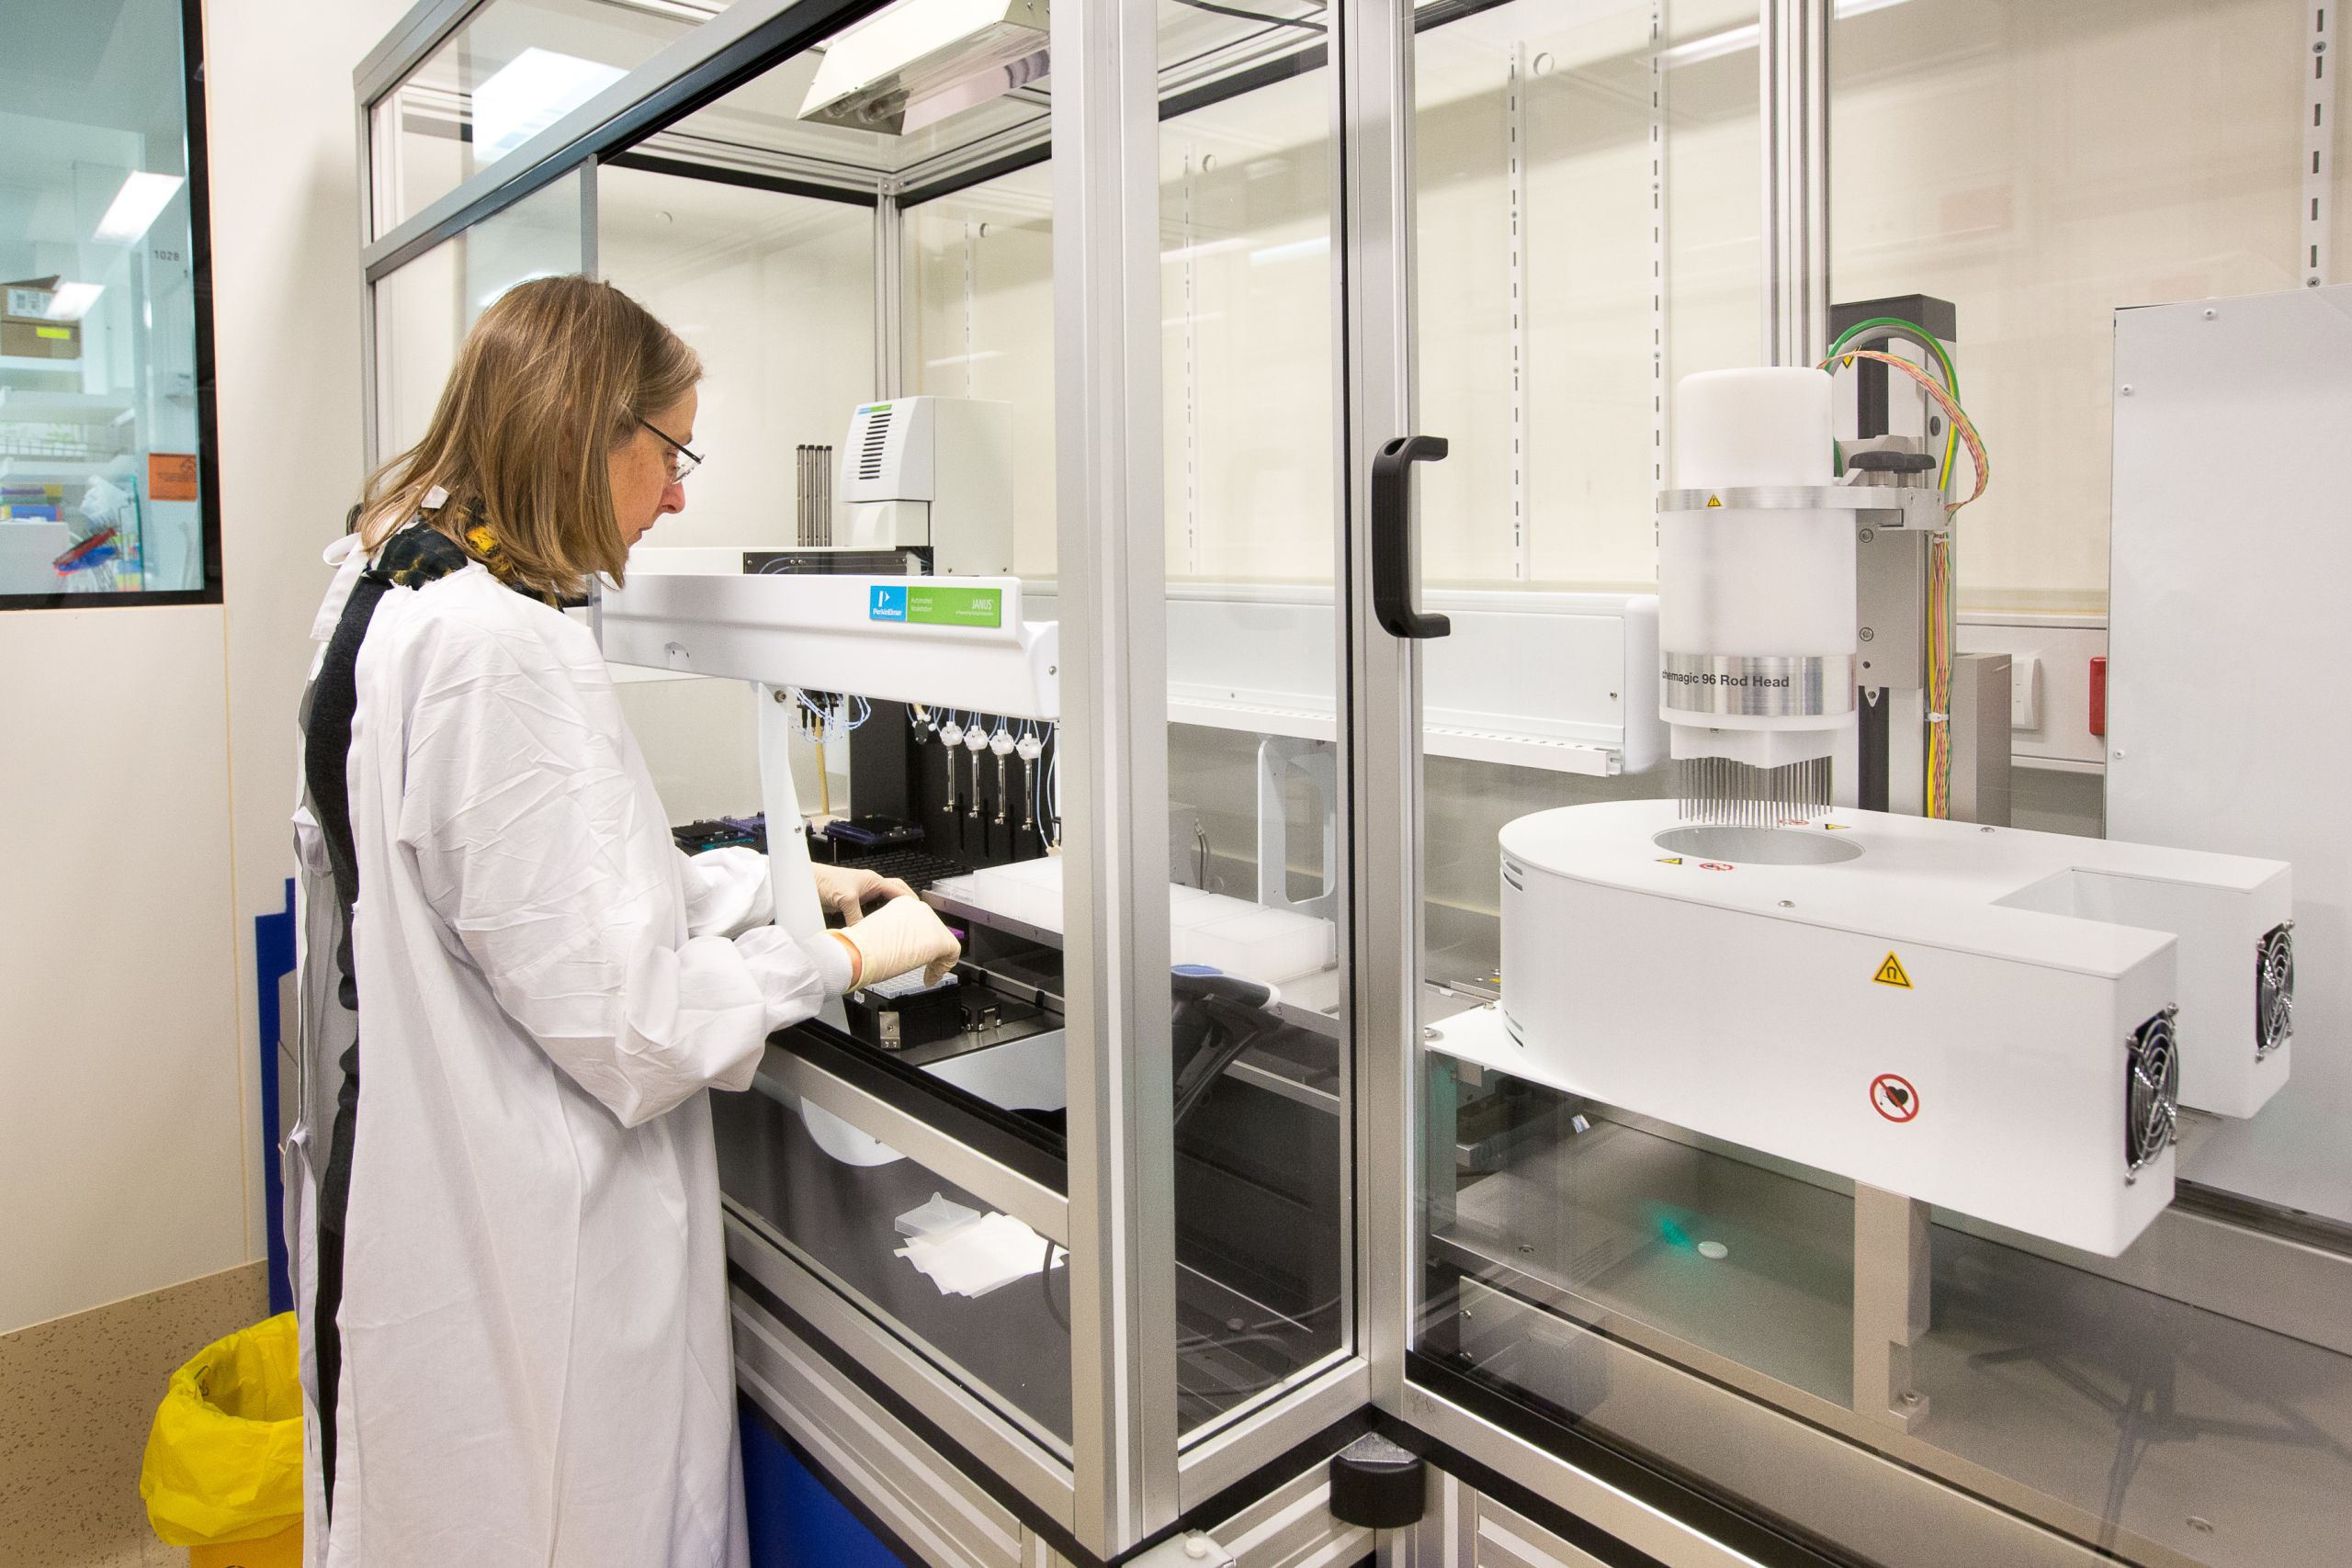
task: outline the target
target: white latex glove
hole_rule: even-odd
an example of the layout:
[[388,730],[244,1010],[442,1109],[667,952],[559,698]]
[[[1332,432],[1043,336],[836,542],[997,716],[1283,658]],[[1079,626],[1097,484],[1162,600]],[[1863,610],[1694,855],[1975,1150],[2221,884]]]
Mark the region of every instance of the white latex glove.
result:
[[922,968],[927,984],[938,984],[960,958],[960,944],[928,905],[911,895],[894,897],[855,926],[828,933],[854,953],[850,989],[875,984]]
[[866,903],[911,897],[912,889],[904,881],[883,877],[872,871],[811,862],[811,868],[821,907],[839,913],[846,924],[857,924],[864,917]]

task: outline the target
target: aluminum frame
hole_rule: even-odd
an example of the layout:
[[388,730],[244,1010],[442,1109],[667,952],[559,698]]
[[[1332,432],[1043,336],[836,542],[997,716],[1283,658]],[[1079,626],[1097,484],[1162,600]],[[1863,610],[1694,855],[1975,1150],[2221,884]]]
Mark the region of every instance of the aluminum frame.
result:
[[1819,362],[1827,345],[1829,289],[1829,40],[1833,0],[1762,0],[1759,20],[1759,103],[1762,118],[1763,277],[1763,363],[1771,366],[1810,366]]
[[598,226],[598,175],[601,160],[593,156],[582,161],[578,166],[581,178],[581,238],[580,242],[581,273],[591,277],[600,276]]
[[[379,412],[379,372],[374,282],[363,265],[354,267],[359,295],[361,450],[363,471],[372,473],[382,462],[378,434]],[[355,254],[363,254],[371,239],[374,189],[370,106],[363,96],[355,101],[356,188],[358,194]],[[420,11],[436,1],[421,0]]]
[[[736,1372],[746,1394],[825,1467],[835,1488],[848,1491],[904,1544],[904,1552],[943,1568],[1049,1568],[1069,1562],[1035,1527],[956,1466],[922,1431],[910,1427],[755,1297],[738,1291],[731,1303],[736,1333]],[[1375,1548],[1375,1531],[1340,1521],[1330,1513],[1329,1464],[1318,1461],[1302,1465],[1228,1517],[1201,1521],[1196,1532],[1165,1540],[1132,1562],[1212,1561],[1217,1554],[1238,1568],[1338,1568],[1364,1560]],[[1214,1542],[1216,1554],[1194,1550],[1195,1540]]]
[[363,115],[385,93],[400,83],[471,14],[491,0],[420,0],[363,58],[353,72],[355,89]]
[[739,1294],[731,1302],[738,1385],[799,1444],[822,1462],[838,1485],[846,1486],[902,1540],[919,1547],[928,1561],[966,1568],[1010,1568],[1018,1562],[1025,1528],[1012,1512],[935,1455],[921,1436],[888,1413],[757,1303]]
[[[399,76],[369,95],[367,82],[355,71],[363,142],[363,269],[370,282],[445,239],[560,177],[585,159],[635,143],[650,128],[669,122],[851,22],[881,8],[888,0],[738,0],[737,4],[685,35],[492,164],[477,172],[379,235],[373,230],[377,198],[368,156],[373,103]],[[421,51],[402,61],[401,73],[422,58]]]
[[1418,1428],[1468,1459],[1520,1481],[1556,1505],[1669,1568],[1764,1568],[1752,1557],[1720,1544],[1638,1498],[1542,1450],[1450,1400],[1415,1387],[1405,1403],[1403,1416]]
[[[1409,0],[1367,0],[1332,8],[1344,125],[1340,141],[1344,265],[1339,310],[1340,440],[1349,523],[1343,537],[1346,743],[1341,753],[1341,790],[1355,802],[1350,834],[1351,933],[1348,1021],[1363,1064],[1353,1110],[1356,1150],[1392,1149],[1399,1137],[1419,1148],[1419,978],[1422,949],[1420,675],[1413,645],[1392,637],[1372,618],[1371,485],[1373,457],[1385,442],[1416,431],[1415,252],[1412,220],[1412,8]],[[1370,1366],[1374,1404],[1396,1414],[1405,1391],[1404,1359],[1419,1274],[1418,1159],[1357,1159],[1359,1348]]]
[[1371,1404],[1371,1368],[1360,1356],[1343,1355],[1327,1368],[1309,1371],[1274,1395],[1272,1403],[1194,1439],[1186,1449],[1179,1467],[1182,1506],[1187,1513],[1255,1472],[1271,1452],[1282,1452]]
[[770,1047],[762,1071],[806,1102],[815,1105],[1025,1224],[1041,1235],[1067,1247],[1069,1243],[1069,1202],[1063,1194],[941,1132],[920,1118],[787,1051]]
[[1071,1249],[1069,1261],[1078,1538],[1088,1549],[1111,1557],[1178,1517],[1173,1136],[1169,974],[1165,599],[1162,510],[1156,7],[1152,0],[1066,0],[1052,10],[1055,331],[1058,559],[1064,635],[1062,762],[1066,859],[1065,968]]
[[929,1421],[1057,1525],[1071,1529],[1078,1499],[1072,1471],[1028,1434],[982,1401],[893,1333],[869,1317],[731,1211],[725,1217],[728,1258],[831,1342],[855,1355],[862,1370],[897,1396],[920,1408]]
[[876,292],[874,316],[876,326],[876,377],[872,398],[876,401],[897,400],[906,383],[904,337],[905,288],[903,265],[905,220],[895,189],[878,194],[875,210]]

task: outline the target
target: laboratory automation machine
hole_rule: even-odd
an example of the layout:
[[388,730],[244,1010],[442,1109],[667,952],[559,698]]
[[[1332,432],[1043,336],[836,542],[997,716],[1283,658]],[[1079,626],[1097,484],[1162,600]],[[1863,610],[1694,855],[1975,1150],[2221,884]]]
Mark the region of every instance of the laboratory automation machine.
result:
[[[1660,498],[1661,704],[1685,784],[1679,799],[1567,807],[1513,821],[1502,831],[1503,1028],[1534,1073],[1574,1091],[2080,1249],[2119,1255],[2170,1201],[2178,1105],[2247,1119],[2289,1082],[2294,975],[2290,874],[2285,863],[2031,831],[1951,815],[1951,777],[1976,762],[1954,741],[1942,567],[1908,621],[1927,628],[1924,796],[1919,814],[1831,804],[1839,742],[1860,773],[1859,706],[1894,705],[1883,632],[1864,641],[1860,597],[1856,562],[1879,539],[1909,533],[1939,562],[1964,525],[1928,477],[1933,455],[1835,438],[1831,378],[1824,369],[1702,372],[1678,388],[1677,487]],[[1913,484],[1878,485],[1880,457],[1917,458]],[[1697,964],[1707,985],[1677,985]]]
[[[954,973],[864,988],[772,1038],[752,1091],[713,1096],[754,1560],[1035,1568],[1206,1562],[1250,1568],[2335,1567],[2352,1536],[2352,1019],[2339,791],[2352,755],[2325,703],[2352,531],[2329,455],[2352,420],[2352,302],[2326,278],[2332,146],[2323,135],[2273,178],[2252,141],[2116,179],[2030,70],[2058,57],[2106,73],[2117,159],[2148,159],[2190,120],[2301,146],[2328,85],[2280,122],[2203,59],[2282,46],[2279,101],[2337,24],[2284,7],[1763,4],[1145,5],[1100,0],[737,0],[731,5],[425,0],[358,70],[371,457],[409,443],[468,321],[516,279],[578,269],[613,280],[680,331],[706,365],[687,499],[587,609],[684,849],[764,848],[780,924],[813,935],[819,862],[903,878],[961,938]],[[2109,194],[2096,204],[1973,172],[1997,159]]]

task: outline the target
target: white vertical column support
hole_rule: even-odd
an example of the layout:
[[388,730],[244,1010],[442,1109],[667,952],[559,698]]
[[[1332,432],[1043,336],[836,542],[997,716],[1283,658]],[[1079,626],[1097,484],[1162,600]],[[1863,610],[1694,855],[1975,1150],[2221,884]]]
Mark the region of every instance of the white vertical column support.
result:
[[1065,0],[1052,8],[1055,348],[1062,670],[1061,795],[1065,803],[1066,995],[1075,1534],[1089,1550],[1112,1557],[1176,1517],[1178,1503],[1167,771],[1165,556],[1162,479],[1156,7],[1152,0]]
[[2300,266],[2307,287],[2321,288],[2332,280],[2332,193],[2337,103],[2335,79],[2340,66],[2335,58],[2337,13],[2345,0],[2305,0],[2309,17],[2304,71],[2305,87],[2301,196]]
[[900,396],[904,380],[903,316],[905,300],[903,276],[904,220],[899,199],[899,181],[894,176],[888,178],[876,197],[874,234],[876,296],[874,304],[876,334],[875,400],[888,400]]
[[1528,100],[1532,91],[1529,51],[1524,39],[1512,40],[1506,85],[1506,183],[1509,208],[1508,267],[1509,339],[1510,361],[1510,496],[1514,581],[1525,581],[1532,577],[1532,540],[1529,524],[1530,343],[1529,303],[1527,296],[1528,204]]
[[964,220],[962,298],[963,312],[960,362],[965,378],[965,396],[969,398],[978,396],[974,369],[978,356],[975,334],[977,316],[976,301],[977,250],[978,239],[985,233],[986,222],[967,217]]
[[[1668,164],[1665,0],[1650,0],[1650,96],[1649,135],[1652,207],[1650,321],[1652,333],[1652,421],[1653,491],[1666,489],[1671,455],[1669,444],[1669,325],[1668,310],[1669,271],[1668,184]],[[1654,547],[1657,524],[1653,521]]]
[[1831,0],[1761,0],[1759,110],[1762,118],[1764,276],[1763,349],[1766,363],[1776,366],[1814,365],[1826,352],[1828,308],[1828,48]]
[[[1256,791],[1258,874],[1257,902],[1267,907],[1331,919],[1337,918],[1337,825],[1340,813],[1336,751],[1330,743],[1271,734],[1261,739],[1257,751]],[[1287,786],[1294,772],[1306,781],[1320,807],[1320,850],[1324,873],[1321,889],[1300,900],[1290,897],[1289,815]]]
[[801,709],[788,688],[755,684],[756,730],[774,922],[800,942],[812,943],[821,939],[824,927],[791,760],[792,743]]
[[1197,234],[1194,222],[1195,172],[1201,170],[1206,158],[1187,146],[1182,158],[1181,225],[1178,237],[1182,258],[1181,307],[1183,342],[1183,439],[1185,571],[1196,575],[1202,571],[1200,547],[1198,324],[1199,321]]
[[1911,1350],[1930,1327],[1931,1238],[1929,1204],[1860,1182],[1855,1186],[1852,1407],[1858,1414],[1909,1432],[1928,1415],[1928,1400],[1914,1387]]
[[1422,913],[1419,665],[1413,644],[1391,637],[1372,615],[1370,472],[1384,444],[1415,432],[1412,0],[1366,0],[1330,7],[1333,56],[1341,70],[1339,146],[1343,267],[1338,333],[1347,507],[1339,562],[1346,642],[1341,788],[1353,802],[1345,886],[1353,910],[1347,1032],[1355,1044],[1354,1137],[1360,1244],[1355,1261],[1363,1316],[1358,1333],[1377,1404],[1395,1413],[1402,1410],[1405,1360],[1418,1285],[1417,1165],[1397,1145],[1418,1145]]

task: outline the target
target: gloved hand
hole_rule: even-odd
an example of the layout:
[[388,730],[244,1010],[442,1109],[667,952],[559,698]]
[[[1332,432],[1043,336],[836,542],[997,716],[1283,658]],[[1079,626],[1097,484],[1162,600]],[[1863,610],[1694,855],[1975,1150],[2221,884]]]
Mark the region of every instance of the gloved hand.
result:
[[871,985],[922,968],[927,984],[938,984],[960,958],[960,944],[930,907],[910,894],[894,897],[858,924],[828,933],[854,953],[850,989]]
[[883,877],[869,870],[842,867],[812,861],[811,869],[821,907],[840,913],[845,924],[856,924],[863,919],[866,903],[911,897],[912,890],[904,881]]

